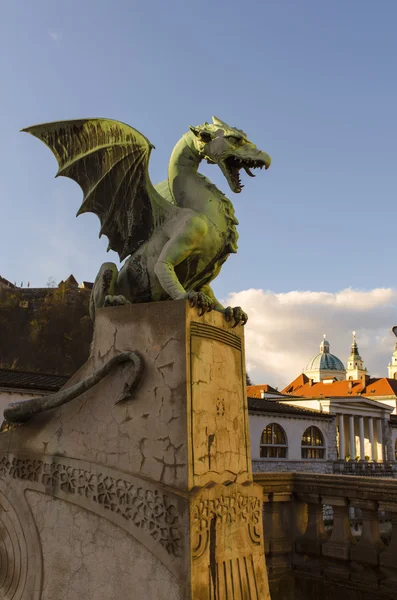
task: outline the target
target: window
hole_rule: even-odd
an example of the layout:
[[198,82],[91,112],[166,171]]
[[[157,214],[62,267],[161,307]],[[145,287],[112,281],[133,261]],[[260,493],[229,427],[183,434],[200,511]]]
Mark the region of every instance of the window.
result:
[[260,452],[261,458],[287,458],[287,442],[285,433],[281,426],[275,423],[271,423],[264,430],[261,437]]
[[395,460],[397,460],[397,441],[396,439],[395,446]]
[[322,434],[318,428],[314,426],[310,426],[312,427],[307,428],[302,437],[301,448],[301,457],[304,459],[321,459],[325,458],[325,449],[324,440]]

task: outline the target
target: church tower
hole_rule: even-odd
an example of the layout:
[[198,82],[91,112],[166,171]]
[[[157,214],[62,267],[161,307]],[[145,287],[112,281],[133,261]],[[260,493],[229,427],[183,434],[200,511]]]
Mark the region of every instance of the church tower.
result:
[[[356,332],[353,332],[353,341],[351,347],[351,353],[347,361],[346,380],[360,380],[364,379],[367,374],[367,370],[364,366],[364,364],[359,352],[356,340]],[[397,370],[397,361],[396,363],[396,372]]]
[[397,379],[397,342],[392,356],[391,363],[389,363],[388,368],[388,378],[395,379]]

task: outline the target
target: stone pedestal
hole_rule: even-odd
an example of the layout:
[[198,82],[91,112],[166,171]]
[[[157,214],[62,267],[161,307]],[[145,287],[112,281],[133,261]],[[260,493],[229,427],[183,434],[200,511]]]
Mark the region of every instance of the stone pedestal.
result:
[[118,352],[137,350],[145,362],[144,376],[132,399],[115,405],[133,369],[129,363],[118,367],[96,386],[68,404],[36,416],[23,425],[0,435],[0,597],[9,600],[79,600],[142,599],[153,600],[265,600],[269,598],[262,533],[262,489],[252,482],[245,381],[243,328],[234,328],[216,311],[200,317],[184,300],[99,309],[90,359],[66,385],[71,386],[96,371]]

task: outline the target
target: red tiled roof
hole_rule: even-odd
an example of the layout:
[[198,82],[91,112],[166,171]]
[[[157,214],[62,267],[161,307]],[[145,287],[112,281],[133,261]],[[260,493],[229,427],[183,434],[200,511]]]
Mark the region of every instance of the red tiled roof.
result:
[[253,397],[248,397],[248,408],[249,412],[260,412],[273,414],[276,413],[281,413],[286,415],[296,415],[317,418],[323,418],[327,420],[333,420],[334,415],[317,410],[299,407],[279,402],[278,400],[251,398]]
[[274,394],[280,394],[281,396],[280,392],[271,386],[267,384],[263,384],[261,385],[255,385],[247,386],[247,393],[248,397],[253,398],[261,398],[261,392],[269,393]]
[[367,378],[366,381],[362,380],[351,380],[335,381],[331,383],[317,382],[310,383],[310,379],[305,375],[301,374],[292,382],[283,389],[282,393],[296,396],[311,397],[340,397],[355,396],[359,395],[371,398],[378,396],[397,396],[397,380],[386,378]]

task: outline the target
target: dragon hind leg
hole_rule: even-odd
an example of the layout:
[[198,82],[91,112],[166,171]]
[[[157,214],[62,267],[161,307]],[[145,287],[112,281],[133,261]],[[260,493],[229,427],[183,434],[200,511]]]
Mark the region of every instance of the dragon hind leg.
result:
[[111,306],[125,304],[130,302],[123,296],[118,295],[118,288],[117,284],[118,272],[117,266],[113,263],[108,262],[103,264],[100,269],[95,281],[91,295],[90,302],[90,316],[93,321],[95,320],[95,312],[97,308],[101,308],[107,306]]

